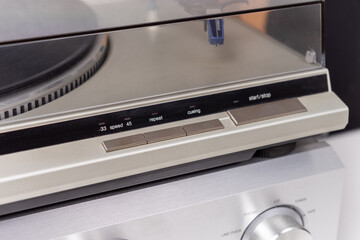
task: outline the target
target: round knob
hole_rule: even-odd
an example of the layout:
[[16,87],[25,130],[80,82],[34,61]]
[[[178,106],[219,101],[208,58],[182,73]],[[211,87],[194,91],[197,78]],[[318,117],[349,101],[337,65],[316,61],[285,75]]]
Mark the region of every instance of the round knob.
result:
[[304,228],[303,220],[300,214],[295,210],[289,207],[276,207],[268,210],[264,212],[257,217],[250,224],[243,235],[242,240],[312,240],[311,234]]

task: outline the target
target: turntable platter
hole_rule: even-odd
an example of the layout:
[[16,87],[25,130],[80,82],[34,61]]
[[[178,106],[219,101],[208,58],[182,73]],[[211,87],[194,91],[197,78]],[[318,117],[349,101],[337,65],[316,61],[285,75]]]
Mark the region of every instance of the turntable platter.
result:
[[0,95],[43,81],[47,81],[51,80],[53,76],[62,72],[84,56],[91,48],[94,41],[94,36],[83,38],[76,38],[27,44],[23,44],[18,46],[4,47],[0,48]]
[[78,87],[93,75],[102,64],[106,56],[107,50],[107,35],[99,35],[97,36],[90,36],[39,42],[3,47],[0,48],[0,120],[8,118],[31,110],[52,101]]

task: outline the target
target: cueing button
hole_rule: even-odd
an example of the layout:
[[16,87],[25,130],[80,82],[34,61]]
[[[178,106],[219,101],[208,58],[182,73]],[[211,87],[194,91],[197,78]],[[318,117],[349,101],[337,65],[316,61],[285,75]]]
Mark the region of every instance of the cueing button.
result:
[[265,120],[273,118],[280,117],[297,113],[306,112],[307,110],[300,101],[296,98],[291,98],[293,99],[288,99],[267,103],[241,108],[229,110],[228,113],[233,121],[237,126],[249,123]]
[[138,135],[133,135],[125,137],[115,139],[106,141],[103,142],[103,145],[106,151],[106,152],[110,152],[127,148],[143,145],[147,144],[147,140],[145,138],[143,134],[136,134]]
[[152,143],[162,141],[168,140],[176,138],[184,137],[187,135],[182,127],[172,127],[174,128],[169,128],[156,131],[148,132],[144,133],[144,135],[148,143]]
[[187,135],[193,135],[211,131],[222,129],[224,129],[224,127],[222,123],[217,119],[213,119],[215,120],[211,120],[197,123],[185,125],[183,127]]

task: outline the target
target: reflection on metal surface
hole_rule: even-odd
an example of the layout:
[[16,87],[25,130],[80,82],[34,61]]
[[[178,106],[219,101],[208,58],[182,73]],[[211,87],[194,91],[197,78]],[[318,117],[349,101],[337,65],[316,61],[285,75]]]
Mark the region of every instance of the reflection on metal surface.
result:
[[295,4],[313,2],[309,0],[195,0],[111,0],[85,0],[81,1],[59,0],[54,0],[50,2],[46,0],[18,0],[10,1],[2,0],[0,3],[0,8],[2,12],[0,16],[0,43],[5,42],[67,34],[75,34],[79,32],[99,31],[112,28],[134,26],[144,24],[153,24],[159,22],[179,20],[221,13],[229,13]]

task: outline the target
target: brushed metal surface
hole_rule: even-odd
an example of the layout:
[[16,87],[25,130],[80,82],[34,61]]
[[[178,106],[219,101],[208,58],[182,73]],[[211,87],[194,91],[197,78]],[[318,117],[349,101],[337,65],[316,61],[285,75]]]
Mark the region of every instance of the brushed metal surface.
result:
[[163,141],[186,136],[186,132],[184,130],[181,126],[178,127],[168,128],[160,130],[149,132],[145,132],[144,135],[148,143],[153,143],[161,141]]
[[267,103],[241,108],[233,109],[228,111],[230,118],[234,121],[235,125],[239,126],[240,125],[263,120],[299,113],[307,111],[306,109],[297,98],[291,98],[293,99],[288,99]]
[[224,129],[224,127],[220,120],[216,119],[211,120],[205,121],[189,124],[183,126],[183,127],[187,135],[191,136],[192,135],[208,132],[218,130]]
[[[98,31],[121,27],[134,27],[144,24],[156,24],[160,22],[187,20],[193,18],[210,16],[214,14],[224,14],[242,11],[284,6],[294,4],[314,2],[310,0],[279,0],[275,1],[253,0],[225,0],[203,0],[199,1],[185,0],[116,0],[109,1],[99,0],[68,1],[60,0],[55,0],[50,2],[46,0],[17,0],[15,1],[0,1],[0,8],[3,12],[0,16],[0,29],[2,29],[2,33],[0,37],[0,42],[16,41],[26,39],[80,33],[91,31]],[[17,32],[12,30],[17,28]]]
[[145,138],[143,134],[137,134],[135,135],[131,135],[126,137],[109,140],[103,142],[103,145],[106,151],[106,152],[110,152],[127,148],[143,145],[147,144],[147,140]]
[[160,169],[157,170],[134,175],[128,177],[122,178],[85,186],[83,187],[57,192],[50,194],[2,205],[0,205],[0,215],[2,216],[7,215],[25,210],[32,209],[44,206],[50,206],[58,203],[62,204],[74,199],[83,199],[87,197],[97,195],[103,193],[124,189],[134,186],[138,186],[141,184],[152,183],[164,179],[168,179],[171,177],[181,176],[187,174],[229,165],[232,164],[248,160],[252,158],[256,150],[254,148],[249,150],[233,153],[205,159],[202,160]]
[[[347,124],[348,110],[342,101],[332,92],[318,94],[302,97],[298,100],[307,108],[307,112],[236,126],[226,112],[217,114],[140,129],[127,132],[78,141],[74,143],[68,143],[1,156],[0,181],[0,205],[18,201],[107,181],[183,164],[194,162],[203,159],[292,140],[323,133],[343,128]],[[116,138],[120,138],[138,134],[148,131],[152,131],[210,120],[219,119],[225,128],[221,130],[169,140],[159,143],[154,143],[107,153],[103,149],[102,142]]]
[[107,197],[24,216],[0,221],[0,232],[3,239],[19,240],[25,238],[31,240],[59,239],[64,240],[76,239],[77,240],[119,239],[140,240],[146,238],[150,240],[181,240],[185,239],[194,240],[202,239],[215,240],[225,239],[234,240],[239,240],[247,227],[259,214],[267,209],[280,205],[287,204],[294,206],[302,215],[305,226],[316,240],[336,240],[337,229],[342,188],[343,172],[343,167],[333,150],[324,143],[310,144],[300,144],[297,150],[292,154],[284,157],[262,161],[256,161],[251,164],[238,166],[175,181],[167,182],[141,189],[136,189]]

